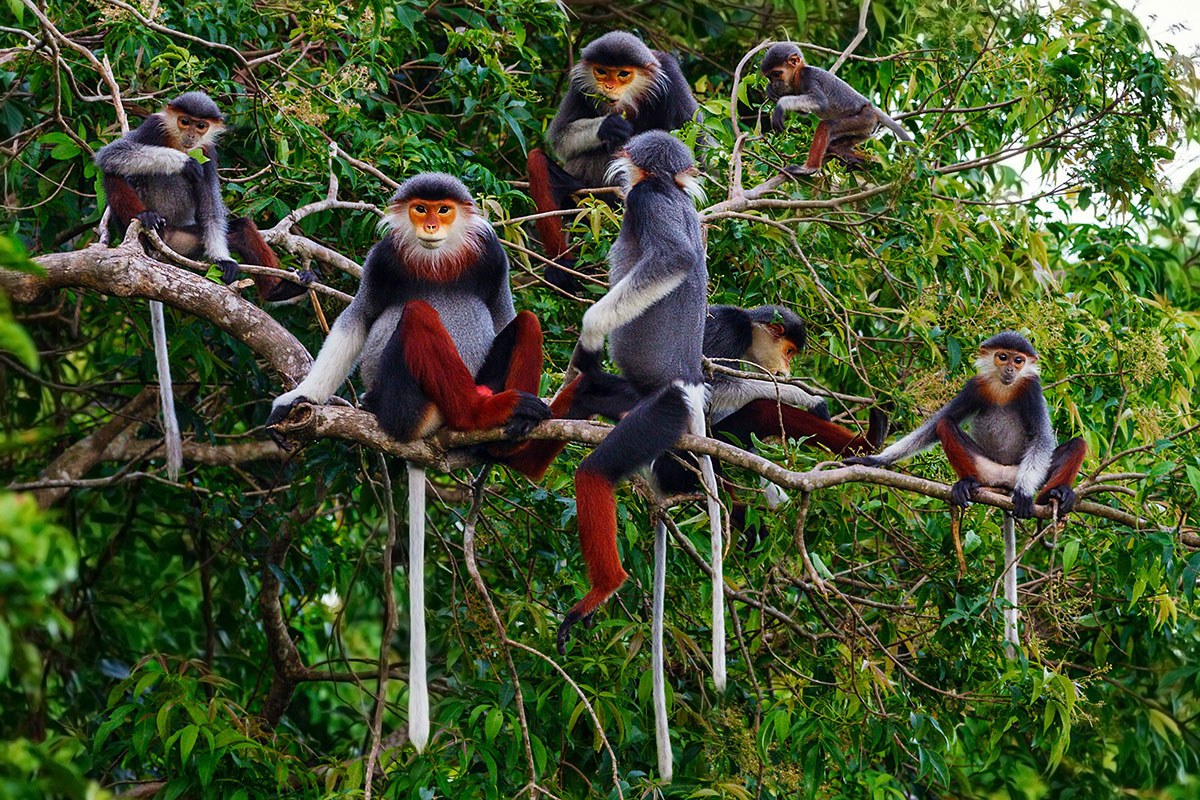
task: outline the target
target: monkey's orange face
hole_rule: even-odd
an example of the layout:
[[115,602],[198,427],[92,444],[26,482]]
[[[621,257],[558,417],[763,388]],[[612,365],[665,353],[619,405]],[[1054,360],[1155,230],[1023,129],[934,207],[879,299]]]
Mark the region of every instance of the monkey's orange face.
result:
[[793,341],[785,335],[783,326],[776,323],[765,324],[755,324],[752,329],[751,347],[744,358],[770,375],[787,376],[791,371],[791,362],[799,353],[799,349]]
[[613,67],[594,65],[592,69],[592,74],[597,90],[601,93],[611,102],[618,102],[630,88],[639,72],[639,68],[634,66],[627,66]]
[[1012,386],[1033,374],[1030,365],[1036,361],[1023,352],[1011,350],[994,350],[985,352],[990,352],[994,377],[1004,386]]
[[420,245],[426,249],[435,250],[441,247],[449,237],[458,213],[458,205],[456,201],[446,199],[438,200],[413,199],[408,202],[408,211],[409,219]]
[[176,143],[177,148],[184,151],[189,151],[206,144],[223,128],[223,124],[218,120],[213,120],[198,118],[176,111],[168,109],[166,116],[168,127],[168,134]]

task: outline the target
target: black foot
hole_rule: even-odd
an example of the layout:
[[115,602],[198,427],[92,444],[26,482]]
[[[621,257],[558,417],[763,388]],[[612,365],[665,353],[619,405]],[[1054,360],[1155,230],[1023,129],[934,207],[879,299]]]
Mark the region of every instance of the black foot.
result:
[[816,174],[820,171],[820,167],[809,167],[805,165],[793,165],[784,166],[783,172],[790,175],[798,177],[810,176]]
[[1012,500],[1014,505],[1013,516],[1017,518],[1024,519],[1033,517],[1034,513],[1034,497],[1019,490],[1012,491]]
[[273,407],[266,422],[267,433],[270,438],[281,450],[288,452],[293,448],[284,435],[274,430],[273,426],[287,418],[296,405],[303,403],[312,403],[307,397],[299,397],[291,402]]
[[565,650],[566,644],[570,637],[571,628],[578,623],[582,622],[589,627],[592,623],[594,616],[594,611],[588,614],[582,614],[572,609],[564,618],[557,631],[557,650],[560,655],[565,655]]
[[318,277],[317,273],[311,270],[304,270],[299,272],[297,277],[298,277],[303,286],[309,286],[317,281]]
[[961,507],[965,507],[969,505],[974,494],[980,485],[979,481],[974,478],[969,477],[960,479],[952,486],[950,504],[956,506]]
[[552,416],[549,406],[539,398],[528,393],[518,392],[519,398],[518,403],[505,425],[504,431],[506,436],[516,439],[525,438],[538,424]]
[[1049,489],[1044,492],[1045,501],[1057,500],[1059,508],[1058,511],[1060,518],[1071,512],[1075,506],[1077,501],[1077,495],[1070,486],[1063,485]]
[[573,369],[583,375],[603,372],[602,364],[603,350],[586,350],[577,342],[570,359],[568,370]]
[[890,406],[880,406],[870,408],[869,414],[868,441],[873,449],[877,450],[881,448],[887,437],[890,430],[890,419],[889,412]]
[[152,210],[146,210],[135,215],[135,218],[142,224],[143,228],[158,230],[162,229],[166,224],[166,218],[157,212]]
[[240,272],[240,267],[235,261],[228,259],[218,259],[214,262],[221,270],[221,279],[223,283],[227,285],[233,282],[237,279]]
[[828,403],[822,398],[819,403],[808,409],[809,413],[810,413],[822,420],[827,421],[831,421],[831,415],[828,408]]
[[888,466],[888,464],[877,456],[869,456],[859,456],[843,459],[843,463],[849,466],[858,465],[881,468]]

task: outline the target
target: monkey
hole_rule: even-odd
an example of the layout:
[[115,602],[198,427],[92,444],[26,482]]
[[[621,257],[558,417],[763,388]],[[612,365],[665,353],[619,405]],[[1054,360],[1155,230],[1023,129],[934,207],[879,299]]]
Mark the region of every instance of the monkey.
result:
[[[572,356],[570,369],[582,375],[599,374],[606,335],[611,358],[637,395],[637,401],[580,466],[575,477],[577,519],[581,552],[588,571],[589,592],[566,614],[558,630],[558,649],[563,654],[573,625],[589,618],[626,580],[617,547],[615,485],[635,471],[650,464],[687,432],[704,435],[704,384],[701,357],[707,281],[706,255],[694,200],[698,190],[694,157],[686,145],[664,131],[647,131],[628,139],[615,162],[625,182],[626,202],[620,232],[609,253],[610,290],[583,315],[580,337]],[[708,497],[713,577],[713,681],[721,692],[725,687],[721,512],[711,460],[701,457],[701,470]],[[653,643],[655,669],[654,702],[659,748],[659,770],[669,781],[672,769],[662,678],[661,641]],[[665,548],[665,535],[655,538]],[[661,623],[653,627],[661,635]]]
[[[230,219],[220,192],[216,139],[225,129],[225,117],[214,102],[205,92],[191,91],[172,99],[161,112],[150,115],[138,128],[97,151],[94,161],[102,172],[106,199],[117,222],[124,228],[136,217],[145,228],[157,230],[167,245],[187,258],[207,254],[222,271],[222,281],[232,283],[239,274],[238,264],[231,258],[231,249],[248,262],[279,269],[279,261],[248,216]],[[316,275],[308,269],[298,274],[299,284],[275,276],[255,275],[253,280],[262,298],[269,302],[287,301],[306,294]],[[198,149],[206,160],[203,164],[189,154]]]
[[[765,379],[757,380],[715,372],[707,381],[707,406],[714,437],[732,441],[753,452],[753,437],[807,439],[837,456],[875,452],[886,438],[889,422],[887,413],[880,408],[871,408],[868,432],[864,436],[832,422],[826,401],[792,384]],[[723,366],[761,371],[766,376],[787,377],[793,360],[808,343],[805,323],[793,310],[772,304],[749,309],[727,305],[712,305],[707,309],[703,350],[705,357]],[[694,460],[682,453],[656,461],[653,474],[662,490],[673,494],[695,489]],[[735,501],[731,508],[731,524],[748,535],[747,547],[754,547],[760,533],[757,526],[745,526],[747,506]],[[778,487],[765,482],[769,506],[772,510],[787,498]]]
[[912,141],[912,137],[893,119],[845,82],[828,71],[806,65],[798,47],[791,42],[780,42],[769,48],[761,63],[761,71],[769,80],[767,92],[770,99],[777,103],[771,117],[771,128],[776,131],[784,130],[785,115],[790,112],[811,113],[820,119],[805,163],[802,167],[790,166],[785,171],[796,176],[816,174],[830,157],[837,157],[850,166],[859,166],[868,159],[856,146],[870,138],[879,123],[889,128],[903,141]]
[[[1081,436],[1058,445],[1039,379],[1039,356],[1029,341],[1019,333],[1005,330],[982,342],[975,364],[977,372],[953,399],[913,431],[875,456],[852,457],[844,462],[875,467],[891,465],[940,442],[958,479],[951,489],[951,506],[957,509],[967,506],[981,484],[1012,489],[1013,512],[1004,516],[1003,534],[1006,557],[1005,580],[1005,638],[1012,649],[1017,643],[1017,612],[1015,527],[1011,518],[1028,518],[1034,515],[1034,503],[1057,502],[1059,513],[1065,515],[1075,507],[1076,495],[1072,487],[1088,450]],[[960,575],[964,568],[956,525],[952,525],[960,560]],[[960,427],[967,418],[973,418],[970,435]]]
[[[550,411],[536,395],[543,367],[542,334],[538,318],[529,311],[515,312],[509,281],[509,263],[498,238],[461,181],[445,173],[421,173],[404,181],[391,199],[383,225],[388,233],[369,252],[358,293],[334,324],[308,375],[298,386],[274,399],[267,429],[284,419],[297,403],[324,403],[346,378],[357,360],[367,390],[361,402],[390,436],[403,442],[423,438],[443,425],[455,430],[479,430],[501,425],[509,438],[524,438]],[[429,741],[429,713],[426,674],[423,581],[425,471],[421,466],[408,463],[412,681],[410,685],[409,735],[419,752]]]
[[[651,50],[636,36],[626,32],[612,30],[588,44],[570,74],[570,85],[546,134],[555,155],[562,163],[561,167],[541,149],[531,149],[526,160],[530,189],[538,214],[574,207],[570,196],[580,189],[611,185],[617,180],[607,175],[615,154],[634,134],[652,130],[674,131],[690,120],[700,120],[699,107],[675,59],[669,54]],[[548,258],[567,268],[574,268],[575,259],[570,257],[561,216],[549,216],[536,219],[535,226]],[[571,274],[557,267],[546,267],[546,280],[569,292],[579,287]]]
[[[712,420],[713,435],[750,447],[753,435],[763,439],[770,437],[807,438],[838,455],[875,452],[882,443],[888,428],[888,415],[880,409],[872,409],[868,431],[865,437],[831,421],[826,401],[787,383],[715,373],[706,380],[706,409]],[[725,305],[714,305],[707,308],[702,349],[705,358],[736,367],[744,361],[768,375],[787,376],[791,362],[806,346],[807,335],[804,321],[792,310],[773,305],[747,309]],[[624,377],[593,371],[576,377],[550,404],[554,418],[583,419],[598,415],[617,421],[639,401],[639,394]],[[564,449],[565,444],[546,440],[531,442],[519,454],[522,473],[539,481],[555,457]],[[670,459],[655,461],[655,474],[664,490],[671,493],[694,489],[694,473]]]

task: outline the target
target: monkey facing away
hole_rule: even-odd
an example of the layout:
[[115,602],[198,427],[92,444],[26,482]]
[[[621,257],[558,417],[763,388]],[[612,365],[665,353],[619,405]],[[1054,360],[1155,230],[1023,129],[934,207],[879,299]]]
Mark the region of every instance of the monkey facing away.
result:
[[[357,361],[368,390],[362,402],[389,435],[404,442],[427,436],[442,425],[457,430],[478,430],[502,425],[511,438],[523,437],[550,413],[536,395],[542,371],[542,336],[539,321],[530,311],[515,312],[509,282],[508,260],[498,239],[459,179],[440,173],[424,173],[404,181],[392,199],[385,223],[391,230],[369,253],[358,293],[334,324],[308,376],[298,386],[275,399],[267,427],[283,420],[298,402],[324,403],[345,379]],[[423,749],[430,733],[426,678],[423,579],[425,476],[423,467],[408,464],[411,647],[409,735],[418,750]]]
[[[559,629],[559,647],[562,651],[574,624],[591,616],[626,580],[617,546],[616,483],[657,459],[686,432],[704,435],[704,384],[701,359],[707,277],[705,250],[694,200],[694,159],[688,148],[668,133],[652,130],[629,139],[618,161],[628,189],[620,234],[609,252],[610,291],[585,313],[580,337],[571,364],[582,376],[600,372],[604,340],[607,335],[611,357],[639,399],[580,466],[576,476],[576,507],[581,553],[588,569],[589,592],[568,612]],[[725,688],[723,541],[715,480],[710,459],[701,457],[701,470],[708,497],[713,579],[713,673],[718,691]],[[670,780],[672,761],[666,718],[661,633],[662,585],[656,585],[652,654],[659,769],[665,779]],[[666,529],[661,521],[655,537],[656,564],[665,564]]]
[[789,166],[787,172],[798,175],[816,174],[830,157],[837,157],[852,167],[866,162],[867,157],[856,147],[871,137],[880,122],[905,142],[913,138],[893,119],[845,82],[828,71],[806,65],[798,47],[794,43],[782,42],[770,47],[762,60],[761,71],[769,80],[767,94],[777,104],[771,116],[771,128],[776,131],[784,130],[785,115],[790,112],[814,114],[820,120],[805,164],[801,167]]
[[[977,372],[954,398],[913,431],[877,455],[847,459],[845,463],[884,467],[905,459],[940,442],[958,479],[952,488],[951,504],[965,507],[980,485],[1011,488],[1015,517],[1033,517],[1035,503],[1057,502],[1062,515],[1071,511],[1077,499],[1072,487],[1086,453],[1086,444],[1080,436],[1058,445],[1041,386],[1037,353],[1025,336],[1009,331],[995,335],[981,344],[976,364]],[[970,435],[960,427],[969,419],[973,420]]]
[[[698,116],[698,105],[673,56],[649,49],[639,38],[629,33],[614,30],[587,44],[571,73],[569,87],[546,134],[555,155],[562,163],[561,167],[538,148],[528,152],[530,191],[539,214],[572,207],[571,194],[582,189],[616,184],[616,176],[608,177],[608,169],[619,149],[635,134],[651,130],[673,131]],[[547,257],[569,267],[575,263],[568,253],[561,215],[538,218],[536,228]],[[571,290],[576,285],[568,272],[547,268],[546,278],[559,287]]]
[[[230,220],[220,191],[216,139],[225,128],[225,117],[207,94],[195,90],[176,97],[161,112],[151,115],[136,129],[98,150],[94,161],[101,170],[107,201],[117,222],[125,228],[136,217],[146,228],[157,229],[167,245],[180,254],[192,258],[207,254],[222,270],[222,280],[228,284],[238,277],[238,264],[232,260],[231,249],[249,263],[280,269],[279,261],[248,216]],[[265,301],[276,302],[290,300],[308,292],[306,286],[317,278],[310,270],[299,273],[300,285],[275,276],[254,275],[255,286]],[[203,165],[189,154],[198,148],[207,160]]]

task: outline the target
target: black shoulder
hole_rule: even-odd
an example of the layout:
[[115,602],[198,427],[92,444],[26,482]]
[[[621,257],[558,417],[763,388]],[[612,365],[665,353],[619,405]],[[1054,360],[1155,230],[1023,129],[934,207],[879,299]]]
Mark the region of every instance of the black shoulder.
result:
[[659,62],[664,75],[665,93],[660,99],[662,116],[662,127],[666,130],[676,130],[695,117],[699,107],[683,74],[677,61],[672,55],[659,51],[653,51]]
[[374,297],[387,297],[396,285],[402,282],[404,273],[397,250],[390,236],[385,236],[382,240],[376,243],[369,252],[363,267],[359,291],[367,291]]
[[1049,420],[1049,412],[1045,401],[1043,389],[1039,378],[1035,377],[1026,380],[1026,389],[1018,396],[1015,403],[1023,418],[1030,421]]
[[639,181],[626,197],[623,222],[632,222],[634,233],[640,240],[656,231],[661,231],[673,216],[672,206],[680,202],[680,196],[690,202],[690,198],[685,198],[671,180],[662,176],[652,175]]
[[710,358],[742,358],[750,348],[753,334],[752,321],[747,313],[739,307],[724,305],[708,306],[705,322],[703,348],[703,354]]
[[507,253],[494,230],[490,229],[480,234],[483,241],[483,249],[481,255],[481,266],[489,276],[498,281],[508,281],[509,263]]
[[940,413],[956,422],[960,422],[967,417],[977,413],[982,407],[984,403],[984,397],[979,387],[979,378],[975,376],[968,380],[956,396],[944,406]]
[[568,85],[567,91],[556,113],[555,122],[565,124],[582,119],[595,118],[601,115],[595,104],[578,88],[573,83]]
[[130,140],[144,145],[167,146],[168,142],[165,122],[161,114],[152,114],[143,121],[140,126],[126,135]]

